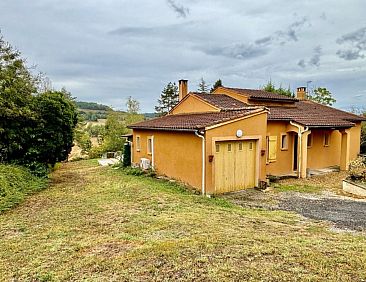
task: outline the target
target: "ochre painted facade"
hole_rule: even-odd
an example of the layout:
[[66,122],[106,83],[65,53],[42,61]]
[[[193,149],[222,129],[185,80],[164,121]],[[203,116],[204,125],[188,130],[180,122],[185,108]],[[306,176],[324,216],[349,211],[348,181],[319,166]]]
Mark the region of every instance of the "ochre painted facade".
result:
[[[285,175],[296,175],[300,177],[306,177],[309,169],[315,169],[338,166],[342,169],[348,169],[348,163],[359,155],[360,142],[361,122],[347,128],[309,128],[293,122],[268,120],[268,110],[262,106],[262,110],[255,111],[249,115],[209,126],[200,131],[191,130],[186,132],[177,130],[147,129],[133,129],[133,149],[132,157],[135,164],[139,163],[141,158],[151,159],[153,167],[158,174],[165,175],[190,185],[209,194],[219,193],[215,189],[215,155],[217,156],[216,142],[229,142],[252,141],[255,145],[255,161],[252,161],[254,167],[255,181],[255,186],[259,186],[261,181],[265,181],[268,175],[280,176]],[[168,115],[214,112],[220,112],[221,109],[195,96],[187,94],[183,99]],[[250,99],[229,89],[220,87],[213,93],[217,95],[224,94],[240,101],[250,104]],[[204,168],[202,158],[202,139],[196,135],[203,135],[205,139],[204,143]],[[152,138],[152,152],[148,152],[148,138]],[[277,106],[284,106],[287,102],[279,102]],[[242,136],[237,132],[242,131]],[[136,147],[140,142],[140,148]]]
[[[265,181],[266,177],[265,169],[266,163],[265,155],[261,155],[261,151],[265,150],[265,146],[267,115],[266,113],[261,113],[256,115],[207,130],[205,135],[206,139],[206,156],[214,155],[215,145],[215,141],[228,141],[251,140],[255,141],[258,147],[256,151],[258,155],[257,157],[258,163],[257,161],[258,168],[256,168],[257,180],[257,186],[259,181]],[[214,173],[215,171],[215,158],[212,162],[208,162],[208,156],[206,159],[206,191],[211,194],[215,193]],[[243,135],[240,139],[236,135],[237,130],[243,130]]]
[[195,96],[191,95],[190,95],[185,98],[185,99],[184,103],[182,103],[178,104],[175,108],[173,108],[169,114],[180,114],[185,113],[206,112],[219,112],[220,110]]
[[[154,153],[154,168],[158,174],[165,175],[178,180],[182,182],[198,188],[201,186],[202,157],[202,152],[201,139],[196,136],[193,132],[177,132],[167,131],[145,130],[134,130],[133,139],[132,157],[134,163],[138,164],[141,158],[147,158],[152,162],[152,156]],[[153,137],[153,152],[148,154],[147,150],[148,146],[147,141],[149,137]],[[136,138],[140,136],[140,149],[138,151]]]

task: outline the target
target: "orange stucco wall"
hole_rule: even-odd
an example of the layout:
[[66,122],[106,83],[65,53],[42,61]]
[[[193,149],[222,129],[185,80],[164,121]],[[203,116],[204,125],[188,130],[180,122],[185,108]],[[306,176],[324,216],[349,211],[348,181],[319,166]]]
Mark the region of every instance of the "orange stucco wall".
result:
[[174,108],[172,110],[170,113],[171,114],[192,113],[197,112],[216,112],[220,111],[220,110],[203,101],[196,97],[190,95]]
[[351,128],[350,131],[351,136],[350,137],[350,159],[351,161],[357,158],[357,157],[360,152],[360,145],[361,127],[361,122],[357,122],[359,123],[356,123],[356,126]]
[[[151,130],[152,131],[142,130],[133,130],[133,162],[138,164],[141,158],[147,158],[152,160],[152,155],[147,153],[147,138],[154,135],[154,163],[155,169],[158,174],[165,175],[183,182],[200,189],[201,185],[201,165],[202,161],[201,154],[202,150],[201,139],[194,135],[194,133],[180,132],[174,132]],[[136,151],[136,136],[140,136],[141,147],[140,151]]]
[[[277,136],[277,156],[276,160],[267,164],[266,170],[268,175],[284,175],[293,173],[293,146],[294,136],[297,137],[297,133],[295,136],[289,129],[289,122],[278,122],[268,121],[267,132],[267,136]],[[288,133],[288,145],[287,149],[283,150],[281,148],[281,134],[285,134]]]
[[[265,150],[265,141],[267,122],[267,113],[260,113],[260,114],[237,121],[218,127],[206,131],[206,191],[209,195],[215,193],[214,178],[214,171],[215,159],[211,162],[208,161],[210,155],[214,155],[213,151],[215,142],[219,138],[222,140],[236,140],[234,141],[253,139],[257,140],[259,147],[257,151],[259,155],[259,167],[258,176],[259,180],[265,180],[266,176],[265,167],[265,155],[261,156],[261,150]],[[239,138],[235,136],[238,129],[243,130],[243,137]]]
[[[323,168],[331,166],[336,166],[340,165],[341,147],[341,133],[337,130],[320,130],[314,129],[311,130],[312,140],[313,143],[311,147],[308,147],[308,156],[307,165],[309,169],[314,169]],[[324,136],[326,132],[330,133],[330,141],[329,146],[324,146]]]
[[[307,148],[307,169],[317,169],[340,165],[341,151],[341,133],[337,130],[331,130],[311,129],[312,139],[312,145]],[[277,157],[276,161],[267,164],[267,174],[272,175],[284,175],[293,173],[293,146],[294,138],[297,138],[297,131],[286,122],[280,122],[268,121],[267,136],[277,136]],[[349,130],[350,138],[350,160],[356,159],[360,149],[360,137],[361,127],[359,122],[357,125]],[[281,150],[281,133],[285,133],[288,132],[288,150]],[[326,132],[330,133],[330,141],[329,146],[324,146],[324,135]]]
[[219,87],[213,91],[212,94],[226,94],[226,95],[238,100],[245,103],[248,103],[248,98],[246,96],[238,94],[234,91],[221,87]]

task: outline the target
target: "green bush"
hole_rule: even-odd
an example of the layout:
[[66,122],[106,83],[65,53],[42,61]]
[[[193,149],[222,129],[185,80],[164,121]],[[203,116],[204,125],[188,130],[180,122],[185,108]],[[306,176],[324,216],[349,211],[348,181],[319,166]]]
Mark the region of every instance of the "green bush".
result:
[[11,208],[16,205],[23,201],[26,195],[39,191],[47,186],[47,179],[37,177],[31,173],[28,169],[23,167],[12,165],[6,165],[0,164],[0,213]]

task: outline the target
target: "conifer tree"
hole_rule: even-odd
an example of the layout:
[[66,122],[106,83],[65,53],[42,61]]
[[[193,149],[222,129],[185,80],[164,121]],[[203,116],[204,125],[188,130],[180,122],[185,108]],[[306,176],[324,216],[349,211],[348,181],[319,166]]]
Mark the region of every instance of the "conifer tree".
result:
[[202,77],[198,86],[198,92],[203,93],[208,93],[209,89],[209,86],[203,78],[204,77]]
[[263,90],[269,92],[275,93],[286,96],[291,97],[295,96],[294,95],[290,88],[290,85],[287,89],[283,88],[281,84],[279,88],[276,88],[275,84],[270,80],[269,80],[267,84],[262,87]]
[[214,84],[210,91],[211,94],[214,90],[217,90],[215,89],[221,86],[223,86],[222,83],[221,79],[218,79]]
[[166,87],[165,86],[161,94],[160,99],[158,99],[158,106],[155,106],[155,110],[157,115],[159,116],[163,116],[167,114],[174,106],[178,104],[179,100],[179,94],[177,85],[175,83],[169,82]]

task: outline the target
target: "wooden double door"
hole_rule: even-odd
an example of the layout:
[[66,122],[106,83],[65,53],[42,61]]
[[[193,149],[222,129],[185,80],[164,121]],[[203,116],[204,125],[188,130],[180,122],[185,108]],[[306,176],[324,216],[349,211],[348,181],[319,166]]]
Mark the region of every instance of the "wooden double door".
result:
[[239,141],[225,141],[215,142],[215,193],[222,193],[241,190],[255,187],[256,181],[257,141],[255,140],[243,140]]

